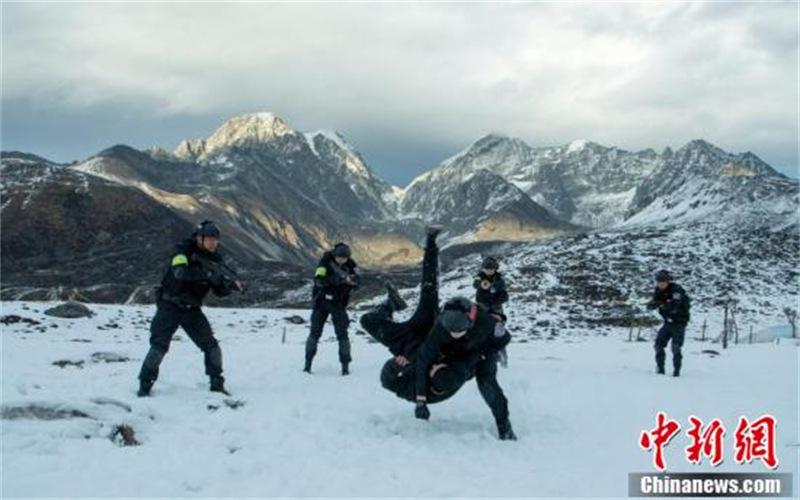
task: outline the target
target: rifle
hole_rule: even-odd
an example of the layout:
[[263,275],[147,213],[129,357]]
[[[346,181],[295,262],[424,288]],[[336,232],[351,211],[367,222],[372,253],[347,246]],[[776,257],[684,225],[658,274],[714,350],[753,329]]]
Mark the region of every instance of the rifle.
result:
[[354,283],[352,284],[348,283],[348,279],[355,275],[350,274],[343,268],[335,264],[330,266],[333,270],[337,277],[340,283],[347,284],[354,287]]
[[240,282],[236,270],[226,264],[222,261],[214,261],[198,253],[193,254],[193,258],[202,263],[204,267],[211,269],[216,275],[220,277],[220,281],[223,287],[233,290],[244,292],[244,286],[236,286],[236,282]]

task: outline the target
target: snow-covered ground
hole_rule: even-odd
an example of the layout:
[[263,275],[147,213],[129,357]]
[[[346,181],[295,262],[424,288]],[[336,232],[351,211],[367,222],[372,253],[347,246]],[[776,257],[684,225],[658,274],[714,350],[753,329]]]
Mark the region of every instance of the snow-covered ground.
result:
[[[677,436],[665,450],[669,471],[768,472],[760,462],[741,466],[733,461],[733,431],[740,415],[753,419],[768,412],[778,419],[777,452],[781,471],[794,473],[794,491],[798,492],[798,348],[795,340],[781,339],[780,344],[740,344],[723,351],[719,345],[687,339],[684,375],[679,379],[654,375],[651,342],[627,342],[627,329],[614,329],[606,336],[577,336],[535,341],[526,338],[509,346],[510,368],[500,371],[500,381],[510,401],[511,416],[519,442],[497,441],[494,422],[472,381],[450,401],[433,406],[429,423],[414,419],[412,406],[380,388],[377,373],[389,353],[361,335],[353,335],[353,375],[340,377],[333,334],[328,326],[311,377],[301,372],[306,325],[292,325],[284,319],[296,313],[307,319],[310,311],[239,309],[206,309],[223,349],[231,399],[208,392],[200,353],[180,331],[166,359],[152,398],[136,398],[137,373],[146,349],[152,306],[90,306],[99,314],[89,319],[55,319],[41,313],[52,304],[5,302],[1,311],[42,322],[38,325],[22,322],[2,326],[2,497],[344,497],[351,498],[492,497],[627,497],[627,473],[653,471],[651,453],[637,448],[639,432],[654,427],[656,411],[663,410],[686,429],[692,413],[707,421],[718,417],[727,427],[724,464],[718,467],[688,465],[683,458],[686,435]],[[140,446],[122,447],[108,437],[120,423],[133,427]],[[86,415],[45,421],[42,416]],[[720,351],[719,357],[701,353],[705,348]]]

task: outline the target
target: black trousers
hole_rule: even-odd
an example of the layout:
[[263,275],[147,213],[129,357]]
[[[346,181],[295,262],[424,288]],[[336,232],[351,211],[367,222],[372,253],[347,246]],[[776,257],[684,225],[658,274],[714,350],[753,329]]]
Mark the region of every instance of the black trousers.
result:
[[425,250],[422,267],[422,277],[420,289],[420,298],[416,310],[409,320],[402,322],[395,322],[387,306],[383,303],[361,317],[360,322],[365,331],[376,340],[389,348],[393,354],[411,356],[421,344],[434,324],[439,308],[438,281],[438,247],[434,244],[427,244]]
[[172,338],[179,327],[183,328],[189,337],[204,354],[205,373],[213,378],[222,378],[222,353],[208,320],[200,308],[185,309],[168,301],[160,301],[157,305],[157,311],[151,323],[150,349],[142,365],[139,378],[144,381],[152,383],[158,378],[160,364],[168,351]]
[[659,331],[655,340],[655,359],[658,367],[663,369],[666,356],[665,349],[671,339],[671,348],[673,356],[673,365],[676,370],[680,370],[682,363],[682,354],[681,349],[685,339],[686,324],[680,324],[665,322]]
[[479,391],[484,400],[489,407],[495,419],[498,424],[509,419],[508,401],[497,379],[499,356],[498,352],[493,351],[486,355],[484,359],[478,362],[475,367],[475,376]]
[[331,317],[339,347],[339,359],[341,363],[346,364],[351,362],[351,348],[348,335],[349,321],[350,321],[345,306],[324,299],[320,297],[315,303],[310,322],[310,332],[306,342],[306,360],[309,364],[316,355],[319,341],[323,331],[324,325],[328,317]]

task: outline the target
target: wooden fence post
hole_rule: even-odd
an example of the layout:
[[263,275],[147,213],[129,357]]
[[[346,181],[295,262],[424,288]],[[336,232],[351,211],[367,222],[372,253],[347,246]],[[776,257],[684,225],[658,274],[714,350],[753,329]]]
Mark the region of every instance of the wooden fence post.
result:
[[727,348],[728,321],[728,305],[726,302],[724,309],[724,318],[723,325],[722,340],[722,344],[723,350]]

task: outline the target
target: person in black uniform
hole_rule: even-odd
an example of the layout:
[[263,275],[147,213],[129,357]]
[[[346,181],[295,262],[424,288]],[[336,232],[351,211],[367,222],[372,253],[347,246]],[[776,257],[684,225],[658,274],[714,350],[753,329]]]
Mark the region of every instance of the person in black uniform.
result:
[[480,393],[494,415],[500,440],[516,440],[509,418],[508,402],[497,380],[497,367],[499,359],[499,351],[505,348],[510,341],[510,335],[505,328],[502,318],[475,304],[465,297],[457,297],[447,301],[444,305],[441,313],[416,354],[415,366],[416,401],[415,416],[420,419],[430,419],[430,412],[427,406],[428,383],[430,372],[439,359],[448,360],[465,361],[469,376],[475,376]]
[[673,357],[673,376],[679,377],[682,366],[682,355],[681,348],[684,342],[686,327],[690,319],[690,299],[682,287],[673,282],[674,276],[667,270],[660,270],[655,274],[656,287],[653,298],[648,304],[648,309],[657,309],[664,320],[664,324],[659,331],[655,340],[655,357],[658,374],[665,374],[665,349],[670,340]]
[[350,341],[348,337],[349,319],[346,309],[349,303],[350,293],[360,285],[360,278],[356,262],[352,259],[350,247],[344,243],[337,243],[332,250],[325,252],[315,270],[312,296],[313,308],[311,319],[310,332],[306,343],[304,372],[311,373],[312,362],[316,354],[319,340],[322,334],[325,321],[331,315],[338,344],[342,375],[349,375],[349,365],[352,361]]
[[[414,360],[416,352],[433,326],[439,311],[438,282],[438,248],[435,241],[442,228],[438,225],[428,228],[423,261],[419,303],[414,313],[407,321],[395,322],[393,318],[394,312],[405,310],[408,306],[391,283],[386,283],[387,299],[371,311],[363,315],[360,320],[362,327],[375,339],[387,347],[394,356],[385,363],[380,375],[382,387],[411,402],[416,401],[415,372]],[[466,363],[441,362],[436,364],[430,369],[429,401],[434,402],[442,401],[453,395],[468,378]]]
[[[494,257],[488,256],[482,262],[481,269],[475,277],[473,281],[473,285],[476,290],[475,301],[486,308],[491,312],[499,316],[504,323],[508,319],[504,313],[503,306],[509,299],[505,281],[499,270],[499,262]],[[505,349],[501,349],[498,353],[499,364],[507,368],[508,360],[507,354]]]
[[507,302],[509,297],[506,287],[505,281],[499,271],[499,262],[493,257],[489,256],[484,259],[480,270],[473,280],[473,285],[476,290],[476,302],[484,306],[490,311],[496,313],[503,314],[503,304]]
[[198,225],[192,237],[178,245],[171,258],[157,293],[157,311],[151,323],[150,348],[140,369],[138,397],[149,396],[154,383],[158,377],[160,365],[169,348],[172,337],[179,327],[183,328],[190,338],[204,353],[205,373],[210,377],[210,390],[227,394],[224,384],[221,350],[210,325],[202,310],[203,301],[210,290],[218,296],[227,296],[234,290],[242,291],[243,287],[233,271],[225,262],[219,248],[220,231],[212,221],[204,221]]
[[[406,307],[393,286],[388,285],[388,299],[361,318],[361,324],[371,336],[389,348],[394,357],[385,363],[381,373],[382,386],[404,399],[417,404],[415,416],[428,420],[430,414],[426,404],[443,401],[456,393],[468,379],[476,378],[480,392],[491,409],[497,421],[500,439],[516,440],[508,418],[507,401],[497,381],[497,352],[508,344],[510,337],[499,318],[491,315],[485,308],[477,306],[465,298],[449,299],[440,315],[438,300],[438,250],[435,240],[442,228],[435,226],[429,229],[423,262],[420,300],[415,312],[409,320],[396,323],[392,318],[393,313]],[[457,332],[458,340],[451,336],[450,331]],[[456,330],[462,327],[466,330],[462,333]]]

